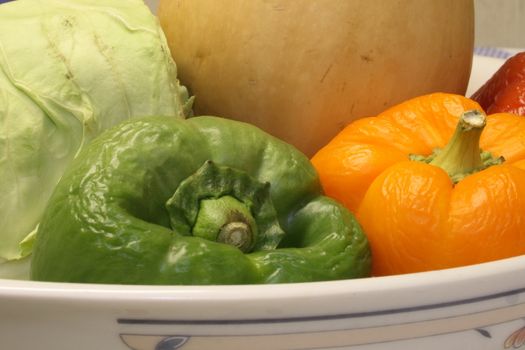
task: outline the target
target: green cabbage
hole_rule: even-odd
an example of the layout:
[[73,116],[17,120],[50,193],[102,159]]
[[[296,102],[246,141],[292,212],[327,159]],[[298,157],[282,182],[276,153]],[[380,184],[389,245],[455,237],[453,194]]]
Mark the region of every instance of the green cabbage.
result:
[[149,115],[160,115],[186,117],[191,113],[191,101],[186,90],[177,80],[176,66],[172,59],[164,36],[156,18],[141,0],[18,0],[0,6],[0,276],[23,276],[31,250],[31,240],[50,195],[66,167],[83,146],[105,129],[127,119]]

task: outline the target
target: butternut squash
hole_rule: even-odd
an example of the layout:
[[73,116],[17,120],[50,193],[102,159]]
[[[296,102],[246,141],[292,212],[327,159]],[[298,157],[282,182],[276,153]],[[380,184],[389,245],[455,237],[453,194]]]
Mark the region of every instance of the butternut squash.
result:
[[194,108],[197,114],[210,114],[249,122],[294,145],[310,156],[353,119],[376,114],[388,107],[410,98],[432,92],[465,93],[470,74],[474,39],[474,12],[472,0],[404,0],[394,1],[372,0],[160,0],[158,16],[178,68],[181,80],[195,96]]

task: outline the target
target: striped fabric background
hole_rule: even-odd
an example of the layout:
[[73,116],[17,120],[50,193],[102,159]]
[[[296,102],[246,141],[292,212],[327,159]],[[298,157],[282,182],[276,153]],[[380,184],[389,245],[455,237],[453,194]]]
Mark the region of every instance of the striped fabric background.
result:
[[474,52],[475,55],[495,58],[506,59],[521,51],[525,51],[525,49],[509,48],[502,48],[486,46],[482,46],[478,47],[475,47]]

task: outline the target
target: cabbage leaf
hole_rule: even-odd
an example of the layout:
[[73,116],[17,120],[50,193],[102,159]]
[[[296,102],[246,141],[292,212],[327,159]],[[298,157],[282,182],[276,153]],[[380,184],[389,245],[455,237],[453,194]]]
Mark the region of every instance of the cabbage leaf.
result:
[[177,81],[177,71],[164,36],[156,18],[141,0],[18,0],[0,6],[0,276],[9,274],[8,262],[18,270],[27,263],[20,260],[30,255],[32,238],[51,193],[66,167],[79,151],[102,131],[124,120],[149,115],[161,115],[184,118],[191,114],[191,100],[186,89]]

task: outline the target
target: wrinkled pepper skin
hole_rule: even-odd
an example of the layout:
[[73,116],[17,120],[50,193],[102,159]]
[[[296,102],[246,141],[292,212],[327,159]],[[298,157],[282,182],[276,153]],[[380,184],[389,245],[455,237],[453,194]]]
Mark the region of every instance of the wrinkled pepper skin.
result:
[[[372,249],[373,262],[372,275],[378,276],[420,272],[476,264],[525,254],[525,227],[523,220],[525,205],[525,118],[504,112],[486,116],[486,125],[475,143],[471,138],[458,149],[462,151],[448,158],[449,166],[442,160],[436,163],[442,154],[449,155],[446,151],[453,142],[460,117],[467,111],[480,111],[481,107],[474,101],[463,96],[441,93],[435,93],[408,100],[386,110],[374,117],[360,119],[347,126],[311,159],[317,169],[326,194],[346,205],[356,216],[366,233]],[[474,161],[476,153],[480,164],[463,173],[454,170],[450,165],[464,165]]]
[[[353,215],[336,201],[323,196],[317,174],[307,158],[293,147],[248,124],[214,117],[196,117],[184,120],[161,117],[152,117],[124,123],[98,137],[74,162],[59,183],[49,203],[37,234],[31,269],[31,279],[45,281],[132,284],[249,284],[319,281],[363,277],[368,275],[371,267],[371,257],[367,239]],[[240,221],[260,224],[258,235],[245,252],[236,246],[192,234],[196,226],[208,227],[217,224],[202,213],[207,202],[212,207],[228,206],[230,202],[235,202],[234,216],[246,215],[253,218]]]
[[508,113],[525,116],[525,52],[520,52],[506,60],[502,66],[494,73],[492,77],[475,92],[471,97],[474,100],[489,114],[502,113]]

